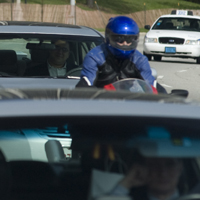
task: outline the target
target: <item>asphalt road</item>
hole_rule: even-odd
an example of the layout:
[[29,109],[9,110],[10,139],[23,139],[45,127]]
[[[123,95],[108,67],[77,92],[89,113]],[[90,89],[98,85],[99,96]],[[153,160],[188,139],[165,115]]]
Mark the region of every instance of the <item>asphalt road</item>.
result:
[[[196,60],[192,59],[169,58],[167,58],[163,57],[161,61],[159,62],[154,60],[150,61],[150,66],[156,69],[158,76],[158,82],[165,87],[168,92],[171,92],[172,89],[185,89],[189,91],[189,96],[188,98],[196,100],[200,100],[200,64],[196,64]],[[143,49],[142,45],[145,33],[141,33],[140,36],[140,41],[138,45],[138,50],[143,53]]]

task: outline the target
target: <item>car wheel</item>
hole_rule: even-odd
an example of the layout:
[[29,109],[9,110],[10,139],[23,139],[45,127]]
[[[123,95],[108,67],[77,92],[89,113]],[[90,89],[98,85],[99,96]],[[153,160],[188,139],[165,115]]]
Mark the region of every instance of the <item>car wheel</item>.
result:
[[144,55],[149,59],[147,60],[151,61],[152,56],[148,54],[147,55],[144,51],[143,54]]
[[199,64],[200,64],[200,58],[199,56],[196,60],[196,63]]
[[155,57],[154,55],[154,60],[157,61],[161,61],[162,56],[156,55]]

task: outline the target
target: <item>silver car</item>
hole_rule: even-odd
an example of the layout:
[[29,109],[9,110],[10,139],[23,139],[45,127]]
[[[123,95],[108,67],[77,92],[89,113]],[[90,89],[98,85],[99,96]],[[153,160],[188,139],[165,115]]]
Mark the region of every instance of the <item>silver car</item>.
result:
[[[73,87],[79,78],[81,70],[81,65],[85,56],[90,50],[103,42],[105,38],[99,32],[91,28],[82,26],[70,25],[54,23],[31,22],[9,21],[4,21],[0,23],[0,61],[1,59],[0,68],[0,87],[9,87],[14,88],[26,86],[27,87],[40,87],[41,85],[44,87],[58,87],[58,85],[67,87],[67,83],[65,83],[66,78],[73,78],[74,80]],[[27,71],[30,71],[41,64],[46,62],[50,51],[56,48],[56,45],[51,42],[58,40],[63,40],[68,42],[70,51],[67,61],[67,66],[69,69],[65,75],[60,77],[47,75],[42,75],[36,76],[30,73],[27,76]]]

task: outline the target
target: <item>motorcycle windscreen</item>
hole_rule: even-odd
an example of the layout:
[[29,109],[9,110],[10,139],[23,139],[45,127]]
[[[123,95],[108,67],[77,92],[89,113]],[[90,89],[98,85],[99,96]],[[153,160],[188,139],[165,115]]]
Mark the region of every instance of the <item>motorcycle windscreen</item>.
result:
[[125,91],[129,91],[135,93],[149,93],[153,94],[154,93],[152,88],[150,84],[149,84],[145,81],[139,79],[135,79],[131,78],[129,79],[125,79],[115,82],[112,84],[117,91],[121,90]]

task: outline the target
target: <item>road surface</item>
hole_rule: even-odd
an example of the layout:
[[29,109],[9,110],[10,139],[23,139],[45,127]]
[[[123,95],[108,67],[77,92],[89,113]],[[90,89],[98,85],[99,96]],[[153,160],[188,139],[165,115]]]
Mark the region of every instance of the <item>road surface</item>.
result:
[[[158,75],[157,79],[159,83],[165,87],[168,92],[169,92],[173,89],[185,89],[189,91],[189,98],[196,100],[200,100],[200,64],[196,64],[196,60],[192,59],[169,58],[167,58],[163,57],[161,61],[153,61],[155,60],[150,61],[150,66],[156,69]],[[142,45],[145,33],[141,33],[140,36],[140,40],[138,46],[138,50],[143,53],[143,49]]]

